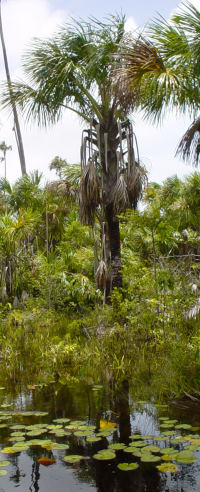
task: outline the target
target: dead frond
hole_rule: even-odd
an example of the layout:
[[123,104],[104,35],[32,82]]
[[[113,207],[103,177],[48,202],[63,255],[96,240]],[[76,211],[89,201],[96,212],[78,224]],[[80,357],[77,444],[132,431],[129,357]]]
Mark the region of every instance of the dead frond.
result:
[[108,279],[108,271],[107,266],[104,260],[100,260],[100,262],[96,272],[95,277],[97,285],[97,287],[101,290],[105,290],[107,281]]
[[117,214],[123,213],[130,205],[127,187],[127,185],[124,174],[120,174],[113,191],[113,197],[112,195],[113,201],[114,213]]
[[184,161],[186,161],[190,162],[195,166],[197,167],[199,163],[200,151],[200,118],[196,118],[183,136],[180,142],[176,152],[176,155],[180,155]]
[[143,167],[137,163],[136,162],[134,167],[131,171],[127,178],[127,190],[129,199],[130,207],[134,209],[136,209],[139,200],[141,199],[143,191],[147,183],[147,173],[144,167]]
[[116,55],[114,55],[115,61],[113,72],[113,85],[115,92],[118,88],[120,95],[120,102],[129,105],[130,107],[131,101],[133,106],[138,103],[140,90],[140,83],[144,75],[151,72],[155,74],[155,72],[159,73],[163,73],[164,67],[163,60],[151,42],[140,35],[135,39],[129,35],[126,35],[123,40]]
[[100,181],[94,164],[91,160],[88,165],[83,168],[82,178],[81,178],[79,198],[80,212],[80,218],[81,222],[87,225],[94,225],[94,216],[96,208],[100,201],[99,193],[100,187]]

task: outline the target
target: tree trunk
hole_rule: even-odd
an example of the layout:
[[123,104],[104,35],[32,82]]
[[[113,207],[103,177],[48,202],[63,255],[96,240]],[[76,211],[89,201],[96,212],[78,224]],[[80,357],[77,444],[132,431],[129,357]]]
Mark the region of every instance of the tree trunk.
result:
[[[22,175],[26,174],[26,167],[24,151],[21,132],[19,122],[16,106],[12,99],[12,92],[10,87],[10,96],[14,119],[14,127],[17,144],[21,167]],[[3,34],[3,30],[1,12],[1,0],[0,1],[0,37],[2,46],[4,62],[8,86],[11,87],[11,79],[9,69],[7,56],[5,43]]]
[[[121,258],[120,235],[119,221],[114,215],[112,194],[113,196],[113,190],[117,180],[117,159],[116,150],[118,145],[117,140],[118,129],[116,123],[113,123],[108,131],[107,150],[107,156],[105,156],[106,152],[105,150],[104,135],[105,130],[101,129],[101,155],[102,177],[102,191],[104,214],[106,225],[107,242],[109,247],[109,255],[107,258],[107,266],[111,274],[108,280],[106,290],[106,302],[109,302],[111,292],[114,287],[122,287]],[[107,167],[106,164],[106,159],[107,161]]]
[[106,219],[108,227],[108,232],[110,248],[111,262],[111,289],[115,287],[122,287],[122,277],[121,268],[122,270],[121,257],[120,236],[119,221],[113,215],[113,205],[111,204],[106,207]]

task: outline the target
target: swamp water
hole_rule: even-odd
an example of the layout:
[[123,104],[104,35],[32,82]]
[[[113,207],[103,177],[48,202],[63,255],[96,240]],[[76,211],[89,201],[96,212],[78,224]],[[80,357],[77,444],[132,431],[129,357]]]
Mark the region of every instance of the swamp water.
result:
[[195,492],[200,491],[200,404],[187,401],[158,404],[151,402],[135,401],[133,393],[126,383],[116,393],[100,386],[90,386],[77,385],[68,387],[52,384],[45,388],[33,387],[15,392],[0,388],[0,492],[12,492],[17,489],[21,492],[88,492],[92,491],[107,492],[153,492],[162,491]]

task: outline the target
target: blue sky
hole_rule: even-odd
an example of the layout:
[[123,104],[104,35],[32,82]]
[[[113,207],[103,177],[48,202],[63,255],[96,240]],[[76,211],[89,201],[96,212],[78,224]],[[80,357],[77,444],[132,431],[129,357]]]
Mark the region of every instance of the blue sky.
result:
[[166,0],[162,1],[158,0],[113,0],[105,1],[107,0],[100,1],[86,0],[85,2],[81,0],[50,0],[51,7],[64,9],[65,8],[69,11],[71,15],[83,17],[92,16],[100,18],[108,14],[122,11],[128,16],[133,16],[137,24],[142,25],[146,23],[150,19],[158,12],[163,16],[168,17],[173,9],[176,8],[179,2],[175,0]]
[[[95,17],[101,19],[109,14],[124,12],[128,19],[128,29],[142,26],[159,13],[168,19],[170,13],[181,3],[175,0],[166,0],[161,2],[157,0],[113,0],[96,2],[91,0],[82,1],[77,0],[2,0],[2,16],[9,63],[12,80],[23,80],[21,58],[24,51],[30,45],[32,37],[49,37],[56,31],[58,27],[68,21],[70,17],[81,18]],[[176,173],[181,177],[193,171],[174,156],[177,144],[191,122],[187,116],[168,115],[162,126],[156,127],[146,123],[141,114],[133,115],[134,129],[138,139],[141,159],[148,171],[150,180],[161,182],[169,176]],[[53,179],[48,168],[52,159],[57,155],[65,159],[69,162],[79,162],[81,134],[84,127],[77,116],[67,111],[60,122],[52,128],[42,129],[38,128],[36,124],[25,124],[21,116],[22,129],[28,172],[37,168],[44,173],[45,179]],[[13,121],[6,111],[0,111],[0,142],[5,140],[7,145],[12,145],[13,150],[8,155],[7,176],[13,182],[20,174],[20,166],[13,131]],[[5,80],[5,75],[1,47],[0,48],[0,80]],[[200,6],[200,0],[192,0],[196,6]],[[3,176],[3,168],[0,167],[0,177]]]

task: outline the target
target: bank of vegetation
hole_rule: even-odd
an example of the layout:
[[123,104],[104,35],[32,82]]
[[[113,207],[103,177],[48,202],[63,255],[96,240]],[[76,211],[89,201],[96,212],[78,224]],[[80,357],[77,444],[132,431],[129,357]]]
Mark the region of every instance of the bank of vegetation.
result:
[[[42,125],[54,124],[66,110],[75,112],[85,122],[81,150],[81,164],[70,165],[57,156],[50,166],[57,171],[57,180],[43,185],[38,170],[29,175],[25,174],[12,185],[5,178],[0,180],[0,266],[1,270],[0,369],[3,376],[14,381],[46,382],[56,379],[62,382],[84,380],[97,383],[106,381],[112,384],[131,377],[137,390],[143,381],[157,395],[199,394],[200,358],[199,314],[200,308],[200,220],[200,178],[197,170],[182,182],[175,174],[162,184],[146,183],[146,172],[140,161],[136,138],[130,120],[131,113],[142,109],[148,117],[158,121],[169,108],[185,113],[189,111],[194,120],[178,145],[178,154],[198,166],[200,153],[199,92],[199,11],[188,3],[168,22],[162,19],[154,21],[146,34],[126,35],[124,16],[111,17],[108,24],[96,20],[80,23],[74,21],[60,30],[53,40],[35,40],[24,59],[26,83],[9,83],[4,89],[2,97],[4,105],[17,106],[28,119],[34,118]],[[3,161],[6,165],[6,152],[9,148],[2,142]]]

